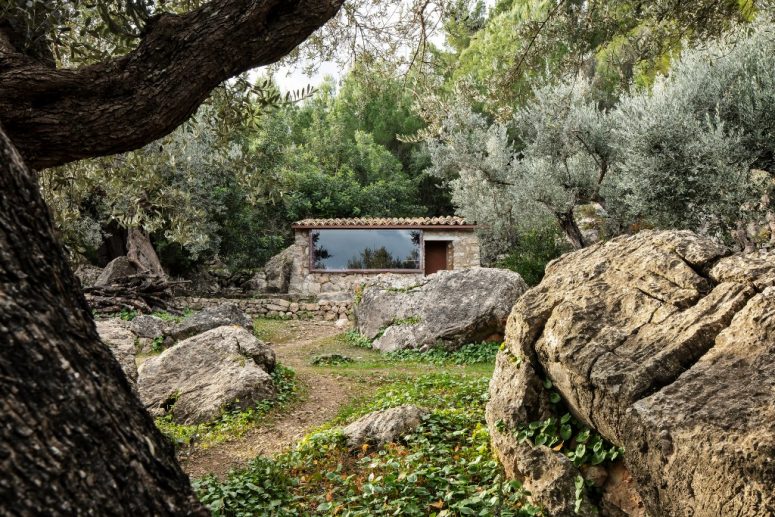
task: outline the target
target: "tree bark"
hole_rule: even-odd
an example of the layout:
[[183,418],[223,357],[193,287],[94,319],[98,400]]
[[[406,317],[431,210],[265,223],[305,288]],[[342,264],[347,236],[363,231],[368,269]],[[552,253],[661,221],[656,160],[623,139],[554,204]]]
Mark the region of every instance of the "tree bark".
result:
[[128,230],[127,243],[127,257],[135,262],[148,272],[160,277],[165,278],[166,276],[157,254],[152,244],[148,235],[143,231],[137,228],[131,228]]
[[287,54],[336,13],[344,0],[213,0],[200,8],[181,15],[164,13],[150,22],[145,35],[135,50],[125,56],[78,69],[53,69],[17,51],[9,39],[0,34],[0,121],[30,168],[41,169],[88,157],[114,154],[138,148],[167,134],[187,119],[218,84],[249,69],[275,62]]
[[585,247],[586,245],[583,235],[576,222],[572,210],[567,213],[556,213],[555,216],[560,227],[573,248],[577,250]]
[[111,515],[207,515],[175,459],[173,447],[156,428],[153,421],[134,394],[117,361],[99,339],[87,305],[54,234],[52,220],[34,178],[0,126],[0,341],[0,500],[4,511],[22,515],[80,514]]

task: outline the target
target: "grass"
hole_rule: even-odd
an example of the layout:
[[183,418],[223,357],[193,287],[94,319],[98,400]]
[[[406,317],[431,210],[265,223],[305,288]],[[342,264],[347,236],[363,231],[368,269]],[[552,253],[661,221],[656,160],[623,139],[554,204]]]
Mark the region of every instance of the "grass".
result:
[[254,329],[254,334],[259,340],[271,342],[281,343],[286,341],[291,338],[292,332],[289,326],[289,320],[285,319],[271,318],[262,317],[253,319]]
[[[337,417],[324,428],[305,437],[297,448],[272,459],[258,457],[244,470],[232,472],[223,483],[211,476],[194,482],[198,495],[215,515],[332,515],[355,516],[386,515],[540,515],[540,510],[527,502],[526,495],[518,481],[505,481],[500,465],[494,460],[484,419],[484,408],[487,398],[488,376],[464,376],[447,372],[440,372],[394,382],[380,388],[374,395],[357,400],[344,408]],[[346,446],[339,426],[369,412],[410,403],[432,410],[419,427],[400,441],[379,450],[360,449],[352,452]]]
[[[455,352],[435,351],[424,353],[409,350],[385,355],[370,348],[370,343],[352,332],[318,339],[296,351],[292,361],[304,372],[307,368],[364,385],[360,395],[346,403],[333,418],[303,438],[295,449],[283,452],[274,458],[258,457],[241,470],[232,472],[222,482],[212,475],[193,482],[199,496],[216,516],[267,515],[331,515],[354,516],[389,515],[493,515],[514,516],[541,515],[540,510],[529,503],[520,483],[504,479],[501,467],[494,457],[484,419],[484,411],[498,343],[470,344]],[[414,432],[380,450],[361,449],[350,451],[340,430],[343,426],[370,412],[413,403],[431,412]],[[264,340],[282,343],[296,338],[296,330],[286,321],[256,319],[255,334]],[[252,417],[245,424],[243,416],[227,417],[203,430],[212,441],[231,435],[258,420]],[[352,362],[320,361],[313,367],[309,363],[320,356],[331,357],[348,356]],[[197,442],[203,444],[201,430]]]

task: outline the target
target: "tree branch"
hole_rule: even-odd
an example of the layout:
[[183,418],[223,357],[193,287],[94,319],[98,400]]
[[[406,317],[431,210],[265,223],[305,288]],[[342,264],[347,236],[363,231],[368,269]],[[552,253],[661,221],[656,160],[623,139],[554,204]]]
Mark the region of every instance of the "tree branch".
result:
[[145,35],[135,50],[122,57],[77,69],[50,69],[6,45],[0,45],[0,119],[7,133],[32,168],[41,169],[84,158],[119,153],[138,148],[167,134],[189,117],[218,84],[247,70],[276,62],[298,45],[338,11],[344,0],[214,0],[200,8],[181,15],[165,13],[150,21]]

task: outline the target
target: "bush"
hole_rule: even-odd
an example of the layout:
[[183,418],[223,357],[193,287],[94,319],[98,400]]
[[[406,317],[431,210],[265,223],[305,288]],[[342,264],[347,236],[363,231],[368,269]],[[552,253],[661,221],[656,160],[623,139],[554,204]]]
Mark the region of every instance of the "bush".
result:
[[400,362],[406,361],[411,362],[426,362],[439,365],[467,365],[489,363],[494,362],[496,355],[500,348],[500,343],[494,342],[484,342],[468,344],[454,351],[450,351],[439,349],[434,349],[424,352],[413,350],[400,350],[384,354],[388,359]]
[[543,279],[546,264],[570,250],[570,246],[565,243],[561,233],[555,228],[551,226],[541,228],[526,232],[520,235],[517,247],[503,259],[497,262],[497,266],[518,272],[529,286],[536,286]]
[[215,515],[332,515],[355,516],[388,515],[488,515],[516,516],[538,515],[541,511],[527,502],[525,493],[518,481],[505,481],[501,467],[493,458],[487,429],[484,422],[484,405],[487,399],[488,378],[469,379],[450,375],[430,375],[382,387],[373,397],[348,409],[340,418],[342,424],[368,412],[413,402],[433,411],[415,431],[404,437],[403,444],[390,444],[380,451],[350,453],[338,428],[311,434],[293,451],[282,454],[273,460],[259,458],[243,471],[232,473],[223,484],[211,476],[193,483],[201,499]]

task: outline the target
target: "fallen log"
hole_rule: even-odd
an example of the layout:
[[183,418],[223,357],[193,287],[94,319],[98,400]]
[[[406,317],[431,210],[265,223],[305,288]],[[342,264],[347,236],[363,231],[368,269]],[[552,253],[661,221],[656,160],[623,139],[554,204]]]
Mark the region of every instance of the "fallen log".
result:
[[146,273],[127,276],[116,280],[108,285],[87,287],[82,290],[91,308],[98,313],[112,313],[130,310],[148,314],[157,311],[163,311],[178,315],[182,313],[174,304],[173,287],[189,282],[187,281],[171,281],[163,277]]

